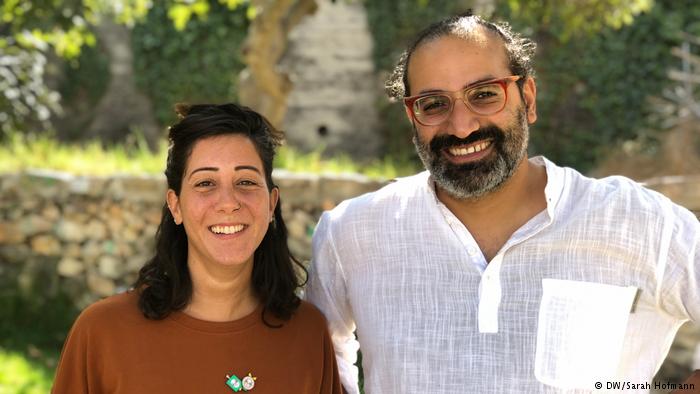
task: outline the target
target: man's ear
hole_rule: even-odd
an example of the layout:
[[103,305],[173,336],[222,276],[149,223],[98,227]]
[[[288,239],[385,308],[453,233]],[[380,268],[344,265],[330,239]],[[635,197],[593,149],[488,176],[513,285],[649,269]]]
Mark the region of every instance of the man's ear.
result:
[[408,119],[412,124],[414,120],[411,112],[409,108],[405,105],[403,105],[405,112],[406,115]]
[[182,220],[183,221],[179,203],[179,198],[173,189],[168,189],[166,196],[167,205],[174,219],[174,222],[178,225],[182,224]]
[[536,103],[536,85],[535,81],[532,77],[528,77],[523,86],[523,97],[526,110],[527,119],[529,124],[533,124],[537,120]]

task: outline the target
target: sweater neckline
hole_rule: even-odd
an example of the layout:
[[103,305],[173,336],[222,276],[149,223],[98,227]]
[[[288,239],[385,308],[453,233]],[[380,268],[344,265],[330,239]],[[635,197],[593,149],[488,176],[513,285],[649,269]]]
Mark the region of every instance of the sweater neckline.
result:
[[190,329],[202,332],[211,333],[226,333],[236,331],[242,331],[262,322],[262,316],[263,306],[262,302],[254,311],[243,317],[232,321],[220,322],[216,322],[203,320],[192,317],[181,311],[173,312],[170,316],[171,320]]

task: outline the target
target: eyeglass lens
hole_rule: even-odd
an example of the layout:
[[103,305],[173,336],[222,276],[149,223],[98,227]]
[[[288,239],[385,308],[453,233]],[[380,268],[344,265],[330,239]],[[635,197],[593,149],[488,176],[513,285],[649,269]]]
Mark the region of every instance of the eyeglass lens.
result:
[[[480,115],[489,115],[501,110],[505,104],[505,91],[502,84],[498,83],[493,83],[469,88],[462,91],[462,98],[471,110]],[[413,111],[415,115],[422,123],[431,124],[441,123],[450,113],[454,104],[454,100],[452,96],[447,94],[437,94],[419,98],[414,103]]]

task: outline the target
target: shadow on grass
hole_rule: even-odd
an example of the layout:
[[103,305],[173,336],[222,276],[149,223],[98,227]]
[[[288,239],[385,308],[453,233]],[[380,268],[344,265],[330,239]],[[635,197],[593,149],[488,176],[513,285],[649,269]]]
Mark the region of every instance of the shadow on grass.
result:
[[66,335],[79,311],[68,296],[62,293],[47,295],[39,289],[24,292],[13,286],[1,286],[0,291],[0,392],[24,393],[28,394],[36,392],[46,393],[50,388],[58,358]]

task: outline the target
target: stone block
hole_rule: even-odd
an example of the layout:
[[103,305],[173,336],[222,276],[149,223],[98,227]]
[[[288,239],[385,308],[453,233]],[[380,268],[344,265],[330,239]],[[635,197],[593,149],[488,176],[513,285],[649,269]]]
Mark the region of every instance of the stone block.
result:
[[59,241],[54,237],[50,235],[39,235],[32,238],[31,239],[30,243],[32,251],[39,255],[50,256],[59,255],[61,251],[61,245]]
[[320,180],[320,193],[321,201],[331,201],[337,204],[344,200],[377,190],[387,183],[385,181],[373,180],[364,176],[355,174],[344,174],[335,176],[322,176]]
[[57,225],[56,232],[57,235],[61,240],[71,242],[82,242],[87,238],[88,234],[84,225],[73,218],[64,218],[59,221]]
[[273,179],[280,189],[280,198],[283,204],[288,204],[294,206],[309,202],[317,202],[319,191],[319,178],[317,174],[301,173],[295,173],[285,170],[275,169],[273,172]]
[[84,263],[79,260],[75,258],[69,257],[63,257],[59,262],[57,266],[57,270],[58,274],[64,277],[68,277],[73,278],[78,276],[85,271],[85,267]]
[[21,219],[19,225],[23,234],[28,235],[34,235],[40,233],[50,232],[54,226],[54,222],[45,218],[44,216],[36,214],[32,214]]
[[121,260],[114,256],[108,255],[104,255],[99,258],[98,263],[98,271],[101,276],[112,279],[117,279],[121,277],[124,271],[124,268]]
[[87,284],[90,291],[97,295],[101,297],[106,297],[115,294],[116,286],[113,280],[108,279],[92,273],[87,276]]
[[0,222],[0,245],[5,244],[19,244],[24,242],[26,238],[25,234],[22,230],[21,226],[14,223],[4,222]]

